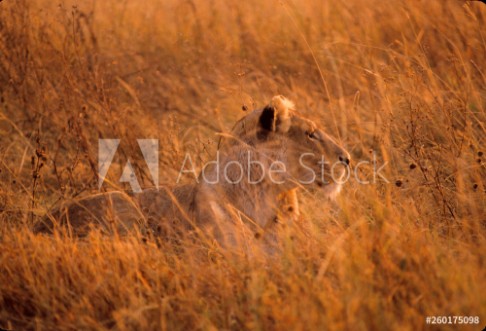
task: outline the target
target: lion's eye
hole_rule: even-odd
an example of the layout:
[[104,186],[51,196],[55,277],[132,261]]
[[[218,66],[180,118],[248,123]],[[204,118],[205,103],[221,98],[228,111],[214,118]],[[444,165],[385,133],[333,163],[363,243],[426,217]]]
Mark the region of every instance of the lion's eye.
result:
[[318,137],[316,133],[315,132],[315,131],[310,132],[309,130],[308,132],[306,132],[308,137],[312,139],[318,139]]

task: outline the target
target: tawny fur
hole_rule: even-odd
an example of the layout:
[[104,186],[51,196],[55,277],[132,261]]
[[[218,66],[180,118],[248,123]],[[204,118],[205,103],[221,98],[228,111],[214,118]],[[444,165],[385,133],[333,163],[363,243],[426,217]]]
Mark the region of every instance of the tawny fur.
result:
[[[36,231],[52,231],[55,227],[67,225],[67,229],[75,235],[85,235],[94,227],[110,232],[123,233],[135,229],[176,240],[182,236],[198,235],[210,240],[214,239],[223,246],[239,247],[251,244],[254,238],[271,231],[279,221],[291,222],[300,216],[296,192],[303,180],[309,180],[309,171],[300,165],[299,158],[303,153],[312,153],[316,156],[308,158],[308,165],[317,175],[322,175],[322,167],[319,162],[321,154],[332,162],[344,157],[349,160],[349,154],[313,122],[294,112],[292,103],[281,96],[275,96],[266,108],[252,112],[236,123],[230,135],[221,142],[218,155],[221,169],[237,161],[242,166],[244,173],[263,180],[257,184],[249,183],[247,178],[235,184],[241,171],[228,166],[227,178],[212,185],[217,176],[216,166],[212,165],[206,169],[205,176],[199,175],[198,183],[171,188],[147,189],[138,195],[118,191],[99,194],[74,201],[67,201],[37,225]],[[317,180],[307,186],[326,189],[330,194],[341,187],[327,176],[329,183]],[[271,165],[277,161],[286,167],[286,172],[278,173],[278,184],[270,173]],[[274,123],[266,128],[261,119],[264,115]],[[253,166],[248,160],[259,162],[264,168]]]

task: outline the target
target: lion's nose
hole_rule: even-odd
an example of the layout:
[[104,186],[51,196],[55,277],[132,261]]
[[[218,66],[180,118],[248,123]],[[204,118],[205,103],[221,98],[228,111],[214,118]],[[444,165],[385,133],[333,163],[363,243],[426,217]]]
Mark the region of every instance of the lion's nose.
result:
[[350,162],[350,157],[349,155],[341,154],[343,155],[339,155],[339,161],[344,164],[348,166],[349,166]]

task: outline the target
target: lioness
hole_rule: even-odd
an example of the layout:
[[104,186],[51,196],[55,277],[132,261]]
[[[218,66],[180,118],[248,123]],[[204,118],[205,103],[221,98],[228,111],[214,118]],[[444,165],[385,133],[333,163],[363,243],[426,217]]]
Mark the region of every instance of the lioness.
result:
[[[55,226],[66,223],[75,235],[84,235],[97,223],[101,228],[121,232],[138,227],[168,238],[197,233],[207,238],[214,239],[223,246],[236,247],[247,244],[262,234],[274,224],[282,204],[281,200],[296,197],[291,192],[300,186],[315,186],[331,194],[338,193],[350,159],[348,152],[309,120],[295,112],[293,104],[282,96],[275,96],[266,107],[252,112],[238,122],[233,130],[235,134],[225,139],[217,155],[216,160],[204,168],[195,184],[179,186],[173,188],[147,189],[137,195],[117,191],[100,194],[65,204],[37,226],[37,231],[52,230]],[[297,202],[290,202],[298,208]]]

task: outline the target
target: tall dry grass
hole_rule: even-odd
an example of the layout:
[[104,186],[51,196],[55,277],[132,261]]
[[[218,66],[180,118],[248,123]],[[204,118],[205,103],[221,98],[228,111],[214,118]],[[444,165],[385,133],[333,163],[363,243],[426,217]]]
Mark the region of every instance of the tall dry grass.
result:
[[[480,329],[486,325],[485,275],[486,175],[485,166],[486,46],[484,28],[486,7],[479,2],[445,1],[270,1],[266,3],[255,1],[85,1],[6,0],[0,3],[0,327],[10,329],[64,330],[97,329],[133,330],[170,329],[435,330]],[[116,188],[123,164],[130,158],[143,185],[152,185],[135,138],[158,138],[161,142],[161,179],[173,184],[186,151],[198,156],[198,164],[211,158],[216,148],[217,132],[229,130],[236,119],[244,114],[240,107],[261,107],[277,92],[294,100],[303,114],[316,120],[350,149],[354,161],[371,160],[374,153],[386,179],[366,186],[350,181],[335,204],[326,203],[318,194],[303,193],[300,200],[311,237],[285,241],[283,255],[266,261],[194,255],[191,246],[184,253],[166,243],[150,239],[107,237],[95,233],[84,241],[59,235],[38,237],[30,232],[33,221],[60,200],[97,192],[97,138],[122,138],[122,143],[104,189]],[[480,326],[426,326],[426,315],[480,316]],[[372,179],[372,164],[361,167],[361,177]]]

